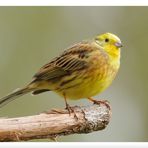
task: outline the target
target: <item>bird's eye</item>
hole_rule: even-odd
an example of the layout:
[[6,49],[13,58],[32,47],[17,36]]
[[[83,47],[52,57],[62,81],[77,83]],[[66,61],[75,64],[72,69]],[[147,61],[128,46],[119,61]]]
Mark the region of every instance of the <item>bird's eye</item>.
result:
[[107,38],[106,37],[105,42],[109,42],[109,39]]

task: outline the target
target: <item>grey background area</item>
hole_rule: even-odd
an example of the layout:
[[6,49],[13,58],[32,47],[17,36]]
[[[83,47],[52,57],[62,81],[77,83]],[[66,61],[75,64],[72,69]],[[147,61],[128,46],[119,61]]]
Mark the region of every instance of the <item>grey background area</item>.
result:
[[[70,141],[91,142],[96,141],[101,142],[105,141],[122,142],[127,142],[131,141],[135,142],[142,141],[148,141],[148,116],[147,118],[148,110],[148,41],[148,7],[0,7],[0,97],[1,97],[9,93],[15,89],[23,86],[29,82],[41,66],[49,61],[54,57],[61,53],[62,50],[84,39],[91,39],[96,35],[106,32],[110,32],[119,36],[123,43],[124,47],[122,48],[121,59],[121,68],[116,78],[112,84],[107,90],[95,97],[95,98],[106,99],[110,101],[112,108],[112,115],[111,122],[105,130],[89,134],[73,135],[59,138],[59,141]],[[29,94],[17,99],[0,109],[0,117],[14,117],[32,115],[53,108],[65,108],[63,99],[53,92],[48,92],[37,96],[32,96]],[[86,105],[91,103],[87,100],[83,99],[78,101],[68,101],[72,105]],[[48,140],[32,140],[35,141],[50,141]]]

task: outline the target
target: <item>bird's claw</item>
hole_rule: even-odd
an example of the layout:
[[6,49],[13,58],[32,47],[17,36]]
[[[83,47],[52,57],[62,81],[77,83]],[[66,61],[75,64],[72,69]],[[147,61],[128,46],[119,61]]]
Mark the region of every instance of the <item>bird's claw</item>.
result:
[[66,108],[64,109],[68,110],[69,115],[71,115],[72,112],[74,115],[74,117],[77,121],[78,119],[78,118],[74,109],[73,110],[73,106],[72,108],[69,104],[66,104]]
[[110,111],[111,109],[111,108],[108,101],[106,100],[94,100],[94,104],[100,104],[98,105],[102,104],[106,106]]
[[105,100],[96,100],[91,98],[87,98],[95,104],[99,104],[98,105],[102,104],[106,106],[110,111],[111,109],[111,108],[109,104],[109,101]]

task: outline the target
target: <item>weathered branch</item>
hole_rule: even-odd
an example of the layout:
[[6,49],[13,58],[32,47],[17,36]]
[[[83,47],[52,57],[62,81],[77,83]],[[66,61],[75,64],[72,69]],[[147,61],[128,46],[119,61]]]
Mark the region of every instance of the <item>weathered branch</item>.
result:
[[95,131],[101,130],[105,128],[109,122],[111,116],[111,112],[105,105],[101,104],[102,105],[95,105],[79,107],[77,106],[73,107],[74,110],[78,118],[78,119],[75,118],[73,113],[72,112],[70,116],[67,111],[68,110],[52,110],[47,113],[42,113],[38,115],[29,116],[16,118],[0,118],[0,141],[18,141],[25,140],[38,139],[49,138],[53,138],[57,136],[74,134],[89,133]]

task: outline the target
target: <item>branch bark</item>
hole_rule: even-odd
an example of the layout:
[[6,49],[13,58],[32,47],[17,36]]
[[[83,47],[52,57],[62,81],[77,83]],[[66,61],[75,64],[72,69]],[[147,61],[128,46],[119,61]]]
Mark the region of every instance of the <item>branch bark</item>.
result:
[[64,110],[53,110],[37,115],[23,117],[15,118],[0,118],[0,141],[25,141],[33,139],[54,138],[58,136],[74,134],[89,133],[94,131],[98,131],[104,129],[108,124],[110,120],[111,114],[111,110],[104,105],[105,104],[97,105],[93,104],[95,105],[87,106],[83,106],[81,107],[77,106],[73,107],[74,110],[78,118],[78,119],[75,118],[73,112],[69,115],[67,110],[63,109]]

